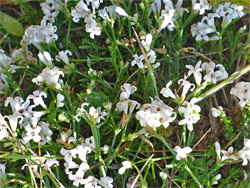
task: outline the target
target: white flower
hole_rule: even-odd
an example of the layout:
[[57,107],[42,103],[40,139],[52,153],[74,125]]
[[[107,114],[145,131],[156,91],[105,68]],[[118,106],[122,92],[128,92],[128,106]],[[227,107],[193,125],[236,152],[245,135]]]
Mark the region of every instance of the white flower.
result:
[[78,155],[78,150],[75,148],[71,150],[67,150],[62,147],[60,151],[61,155],[63,155],[66,162],[69,162],[73,160],[73,158],[76,158],[77,153]]
[[51,69],[48,67],[45,68],[37,77],[32,79],[32,82],[37,84],[38,86],[39,84],[39,83],[44,81],[48,84],[50,85],[54,84],[59,85],[60,88],[60,84],[58,83],[59,77],[60,75],[64,76],[64,74],[59,68],[55,66],[53,69]]
[[236,84],[234,88],[231,89],[230,94],[232,94],[238,97],[240,101],[239,104],[242,108],[243,107],[247,104],[249,104],[250,98],[250,82],[240,82]]
[[206,1],[208,0],[200,0],[200,3],[197,3],[193,4],[193,8],[197,13],[199,10],[199,14],[202,15],[204,14],[206,10],[210,10],[212,8],[208,2]]
[[160,13],[161,9],[161,0],[155,0],[151,5],[150,10],[151,10],[155,13]]
[[210,63],[204,62],[204,64],[203,62],[201,66],[203,71],[206,71],[206,74],[209,74],[212,70],[213,72],[216,66],[214,62],[208,62]]
[[100,120],[103,119],[105,118],[103,117],[107,115],[107,113],[105,112],[101,112],[101,107],[98,107],[97,109],[92,106],[91,106],[89,110],[89,111],[88,115],[89,114],[91,119],[94,119],[98,122],[96,123],[100,123]]
[[76,6],[74,10],[72,10],[71,14],[73,17],[73,21],[77,23],[80,21],[80,18],[84,18],[89,14],[90,14],[91,11],[90,10],[87,6],[83,1],[84,0],[80,0]]
[[140,104],[136,101],[128,99],[117,103],[116,107],[118,111],[119,110],[121,113],[122,111],[127,114],[132,114],[135,108],[138,109],[140,106]]
[[41,120],[41,123],[40,121],[38,125],[42,128],[41,129],[39,133],[40,138],[41,136],[41,145],[45,145],[45,144],[50,142],[51,141],[51,137],[53,134],[53,133],[49,127],[49,123],[43,122]]
[[134,86],[128,83],[126,83],[122,85],[121,88],[122,91],[120,95],[120,101],[123,101],[129,99],[130,95],[134,93],[137,89],[136,86]]
[[230,7],[231,3],[230,2],[226,2],[223,4],[219,4],[218,8],[216,9],[216,13],[217,13],[221,16],[223,17],[227,14],[232,14],[233,13],[233,9]]
[[244,146],[239,152],[240,159],[241,157],[243,160],[243,161],[242,165],[244,166],[248,164],[248,161],[250,161],[250,139],[245,139],[244,142]]
[[30,103],[30,101],[28,100],[25,101],[25,103],[21,97],[14,97],[16,98],[11,97],[7,97],[7,99],[5,101],[5,107],[7,107],[10,103],[11,109],[12,107],[12,112],[18,111],[21,114],[25,114],[25,112],[28,107]]
[[53,60],[50,55],[47,51],[44,51],[42,54],[40,51],[38,55],[40,60],[48,67],[52,67],[53,66],[52,62]]
[[134,59],[131,63],[132,67],[133,66],[136,64],[137,64],[139,68],[143,68],[143,64],[142,61],[144,60],[144,56],[143,55],[139,56],[136,54],[132,56],[134,57]]
[[108,154],[109,148],[109,146],[107,145],[103,145],[105,146],[101,147],[101,151],[102,150],[104,154]]
[[221,174],[219,174],[215,176],[212,178],[212,185],[218,184],[218,180],[221,178]]
[[85,144],[91,148],[93,150],[97,149],[96,148],[96,146],[95,141],[93,136],[89,136],[91,137],[85,139]]
[[99,15],[105,20],[109,21],[109,22],[113,23],[118,16],[117,14],[121,15],[122,16],[128,17],[128,15],[122,8],[117,6],[118,5],[110,5],[112,6],[107,6],[102,9],[98,11]]
[[217,64],[216,67],[217,68],[219,68],[219,70],[221,73],[221,75],[217,77],[217,81],[220,81],[225,79],[228,78],[228,74],[226,70],[225,71],[225,67],[221,64]]
[[127,161],[126,161],[122,162],[122,164],[123,166],[118,170],[118,174],[123,175],[121,174],[125,174],[123,173],[127,170],[125,169],[128,169],[132,167],[131,162]]
[[212,115],[215,117],[218,117],[224,114],[225,116],[225,112],[223,111],[223,107],[219,106],[218,109],[214,108],[211,108]]
[[88,6],[89,5],[91,1],[92,9],[93,10],[98,9],[98,8],[101,2],[102,4],[103,0],[86,0]]
[[57,107],[59,108],[64,106],[64,103],[63,102],[65,97],[63,97],[65,96],[59,93],[57,95]]
[[34,103],[36,106],[40,105],[44,108],[48,108],[47,107],[44,102],[42,97],[47,98],[47,94],[43,91],[41,91],[37,90],[33,92],[33,95],[28,95],[27,100],[28,100],[32,99]]
[[77,151],[78,155],[82,162],[83,162],[87,163],[87,154],[91,153],[91,148],[90,147],[85,145],[86,144],[82,144],[82,145],[77,146]]
[[76,112],[78,113],[76,114],[75,118],[78,123],[80,120],[78,117],[83,115],[86,114],[89,116],[88,112],[84,109],[84,106],[89,106],[89,103],[82,103],[81,106],[81,108],[78,108]]
[[215,144],[215,149],[217,156],[219,160],[221,159],[220,152],[221,154],[221,149],[220,145],[218,141],[216,141]]
[[237,158],[235,154],[233,154],[233,147],[229,147],[228,150],[229,151],[222,150],[220,151],[224,154],[221,159],[223,161],[229,159],[237,160]]
[[181,104],[184,105],[178,108],[179,113],[184,115],[184,119],[178,122],[179,125],[187,124],[187,129],[188,127],[189,131],[193,131],[193,123],[196,123],[200,118],[199,114],[198,114],[201,110],[199,106],[195,104],[196,100],[197,100],[196,98],[192,98],[190,102],[185,101]]
[[146,41],[142,40],[141,43],[145,49],[146,53],[147,52],[150,50],[150,46],[152,42],[152,35],[151,34],[147,34],[146,37]]
[[6,115],[5,114],[4,119],[8,118],[10,126],[12,130],[12,131],[16,131],[17,126],[18,122],[21,124],[24,118],[17,112],[19,111],[15,111],[13,115]]
[[166,14],[166,10],[163,10],[162,11],[160,19],[161,20],[160,23],[161,23],[160,28],[156,31],[160,32],[161,30],[166,28],[167,27],[170,31],[174,31],[173,30],[175,26],[173,20],[173,16],[175,12],[175,10],[173,9],[171,10],[167,10],[169,13],[170,14]]
[[56,60],[59,61],[61,60],[67,64],[69,64],[68,54],[69,55],[71,56],[72,55],[71,51],[67,50],[65,51],[61,51],[60,50],[59,55],[56,56]]
[[209,38],[208,34],[214,33],[218,34],[216,33],[216,29],[215,26],[209,26],[208,24],[201,22],[196,23],[198,24],[193,24],[191,27],[191,32],[193,37],[196,36],[196,41],[203,40],[207,41],[211,40],[215,40],[216,38],[217,37],[213,37]]
[[155,99],[151,98],[151,104],[144,104],[140,110],[136,113],[136,119],[140,121],[141,126],[146,127],[144,126],[148,126],[154,129],[154,130],[158,127],[162,125],[166,128],[168,127],[170,122],[174,121],[176,117],[176,113],[172,110],[174,109],[172,108],[167,105],[162,101],[158,98]]
[[0,112],[0,141],[4,138],[9,136],[9,134],[7,128],[7,123],[4,119],[4,118]]
[[25,127],[26,133],[25,138],[24,136],[23,140],[25,144],[31,140],[33,139],[34,142],[38,142],[42,139],[41,138],[39,134],[41,130],[41,127],[39,126],[33,127],[33,126],[31,127],[30,125],[26,125]]
[[95,35],[99,36],[101,33],[101,29],[98,25],[98,23],[94,20],[95,16],[96,15],[90,14],[89,15],[85,17],[84,22],[86,23],[85,28],[86,32],[90,33],[90,36],[93,40],[94,38]]
[[105,176],[107,177],[104,177],[100,178],[99,184],[100,184],[105,188],[113,188],[112,182],[113,184],[113,178],[111,177]]
[[214,19],[215,18],[219,18],[220,16],[216,13],[211,13],[207,14],[207,16],[204,16],[201,21],[204,22],[204,20],[206,20],[208,25],[211,26],[215,26]]
[[47,23],[49,24],[47,25],[41,29],[41,33],[44,35],[46,43],[48,43],[48,44],[52,42],[53,39],[57,40],[58,39],[58,35],[56,34],[55,33],[57,29],[57,27],[52,25],[51,23]]
[[5,172],[6,168],[6,164],[1,164],[0,162],[0,179],[2,183],[2,180],[6,181],[6,173]]
[[192,152],[192,149],[190,147],[186,147],[182,148],[178,146],[177,145],[174,149],[174,151],[176,151],[177,152],[176,157],[177,160],[180,160],[182,158],[187,158],[187,154]]
[[162,179],[165,180],[167,177],[168,176],[166,172],[160,172],[159,174]]
[[156,59],[155,51],[151,50],[147,53],[148,60],[150,63],[154,63]]
[[176,98],[174,94],[171,90],[170,88],[169,88],[172,83],[171,79],[167,84],[165,88],[162,88],[162,90],[160,92],[163,96],[167,98],[170,97],[174,99]]
[[201,84],[202,76],[200,72],[202,71],[202,68],[200,68],[201,63],[201,59],[195,66],[195,67],[191,65],[186,65],[186,69],[187,68],[189,69],[188,74],[189,77],[192,73],[194,76],[195,80],[198,86],[199,85]]
[[180,79],[178,82],[179,85],[182,81],[182,84],[183,88],[181,98],[182,96],[182,101],[185,99],[186,95],[190,88],[191,93],[195,88],[195,85],[190,83],[190,82],[184,79]]

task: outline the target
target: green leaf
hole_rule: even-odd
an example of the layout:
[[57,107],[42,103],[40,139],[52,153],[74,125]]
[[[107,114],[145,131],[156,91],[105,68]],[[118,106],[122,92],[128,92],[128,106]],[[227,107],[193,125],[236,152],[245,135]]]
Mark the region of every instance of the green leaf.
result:
[[103,105],[103,103],[109,101],[109,97],[104,94],[105,93],[92,91],[90,94],[81,94],[81,97],[87,97],[87,101],[90,105],[91,106],[98,107]]
[[7,32],[17,36],[23,36],[24,30],[23,32],[23,27],[22,27],[21,23],[18,22],[15,18],[11,17],[6,14],[2,12],[0,12],[0,21],[2,25],[6,30]]

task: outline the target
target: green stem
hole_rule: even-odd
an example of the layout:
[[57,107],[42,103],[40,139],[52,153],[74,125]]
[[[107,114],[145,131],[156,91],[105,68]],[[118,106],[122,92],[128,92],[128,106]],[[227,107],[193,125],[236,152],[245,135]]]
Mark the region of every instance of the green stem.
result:
[[146,62],[147,68],[148,66],[149,73],[151,77],[153,84],[155,92],[155,95],[158,96],[159,96],[158,93],[156,82],[155,76],[154,75],[153,70],[148,59],[146,54],[144,50],[142,45],[141,44],[140,40],[134,28],[135,27],[132,27],[133,31],[134,31],[135,35],[140,47],[142,53]]
[[155,136],[155,137],[161,140],[170,151],[174,156],[176,156],[176,152],[171,148],[164,138],[164,137],[158,134],[156,135]]
[[197,184],[198,184],[199,188],[203,188],[203,187],[196,177],[194,175],[187,165],[184,167],[186,171],[187,171]]
[[184,126],[183,124],[183,134],[182,132],[183,136],[183,147],[187,146],[186,145],[186,130],[187,132],[186,125],[187,127],[186,123]]
[[219,50],[220,62],[222,63],[223,58],[222,57],[223,46],[222,45],[222,36],[224,33],[225,29],[224,27],[220,33],[219,38],[219,48],[218,46]]
[[67,35],[66,46],[66,50],[68,50],[69,43],[70,39],[69,40],[70,35],[71,23],[71,19],[68,19],[68,28]]
[[100,145],[101,140],[100,139],[100,133],[98,128],[94,122],[91,126],[90,124],[91,128],[91,130],[93,135],[96,147],[96,155],[95,153],[96,158],[98,158],[100,164],[100,168],[101,176],[104,177],[106,176],[105,165],[103,158],[102,160]]

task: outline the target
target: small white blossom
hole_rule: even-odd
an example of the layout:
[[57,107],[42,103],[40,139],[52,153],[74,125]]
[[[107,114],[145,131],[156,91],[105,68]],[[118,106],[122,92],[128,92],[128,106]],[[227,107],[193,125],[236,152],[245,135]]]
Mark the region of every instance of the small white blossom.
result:
[[215,117],[218,117],[222,115],[225,115],[225,112],[223,111],[223,107],[219,106],[218,109],[214,108],[211,108],[212,115]]
[[176,157],[177,160],[180,160],[182,158],[187,158],[187,154],[192,152],[192,149],[190,147],[186,147],[182,148],[178,146],[177,145],[174,149],[174,151],[176,151],[177,152]]
[[200,68],[201,63],[201,59],[195,66],[195,67],[191,65],[186,65],[186,69],[187,68],[189,69],[188,74],[189,77],[192,73],[194,76],[195,80],[198,86],[199,85],[201,84],[202,76],[201,74],[202,68]]
[[63,97],[65,96],[59,93],[57,95],[57,107],[59,108],[64,106],[64,103],[63,102],[65,97]]
[[121,174],[125,174],[123,173],[127,170],[125,169],[128,169],[132,167],[131,162],[127,161],[126,161],[122,162],[122,164],[123,166],[118,170],[118,174],[123,175]]
[[120,101],[123,101],[129,99],[130,95],[134,93],[137,89],[136,86],[134,86],[128,83],[126,83],[122,85],[121,88],[122,91],[120,95]]
[[229,151],[221,150],[221,153],[223,153],[223,155],[221,159],[223,161],[229,159],[237,160],[237,156],[234,154],[233,153],[233,147],[229,147],[228,150]]
[[39,134],[41,130],[41,127],[39,126],[33,126],[35,127],[28,125],[25,126],[26,133],[25,137],[23,139],[24,143],[26,143],[33,139],[34,142],[39,142],[41,140],[41,136]]
[[146,36],[146,40],[145,41],[143,40],[142,39],[141,43],[145,49],[146,53],[147,52],[150,50],[150,46],[152,42],[152,35],[151,34],[147,34]]
[[163,96],[167,98],[170,97],[174,99],[176,98],[174,94],[170,88],[169,88],[172,83],[171,79],[167,84],[165,88],[162,88],[162,90],[160,92]]
[[71,56],[72,55],[71,51],[67,50],[65,51],[61,51],[60,50],[59,55],[56,56],[56,60],[58,61],[62,60],[64,63],[69,64],[68,54],[69,55]]
[[91,11],[90,10],[87,6],[83,1],[84,0],[80,0],[76,6],[75,9],[72,10],[71,14],[73,17],[73,21],[77,23],[80,21],[80,18],[84,18],[89,14],[90,14]]
[[231,89],[230,94],[237,96],[240,101],[239,104],[242,107],[246,106],[245,105],[250,103],[250,82],[240,82],[238,83]]
[[44,108],[48,108],[47,107],[45,104],[43,100],[43,96],[45,98],[47,98],[47,94],[43,91],[41,91],[37,90],[33,92],[33,95],[28,95],[27,100],[28,100],[32,99],[34,103],[36,106],[40,105]]
[[134,59],[131,63],[132,67],[133,66],[136,64],[139,68],[143,68],[143,64],[142,61],[144,60],[144,56],[143,55],[139,56],[136,54],[132,56],[134,57]]

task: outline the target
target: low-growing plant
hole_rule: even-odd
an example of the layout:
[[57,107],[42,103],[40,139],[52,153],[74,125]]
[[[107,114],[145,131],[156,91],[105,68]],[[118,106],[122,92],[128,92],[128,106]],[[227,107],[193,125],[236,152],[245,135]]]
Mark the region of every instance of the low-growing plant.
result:
[[107,1],[101,0],[65,0],[25,1],[17,0],[15,4],[11,1],[4,1],[0,14],[1,31],[0,68],[0,187],[107,187],[249,187],[249,169],[245,168],[250,158],[250,134],[249,130],[250,100],[250,87],[249,76],[250,40],[247,3],[213,1],[201,0],[197,1],[147,0],[138,1],[114,0]]

